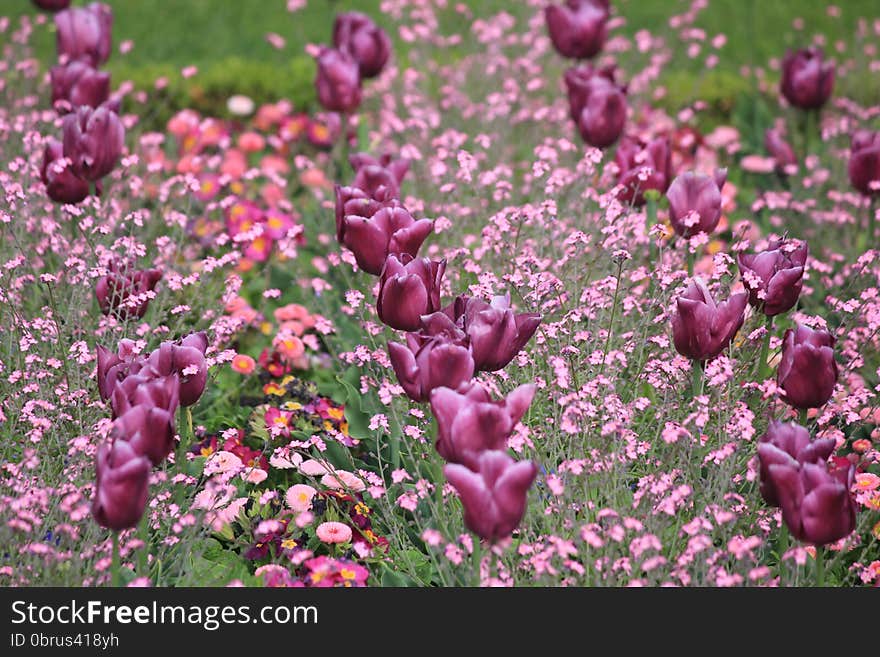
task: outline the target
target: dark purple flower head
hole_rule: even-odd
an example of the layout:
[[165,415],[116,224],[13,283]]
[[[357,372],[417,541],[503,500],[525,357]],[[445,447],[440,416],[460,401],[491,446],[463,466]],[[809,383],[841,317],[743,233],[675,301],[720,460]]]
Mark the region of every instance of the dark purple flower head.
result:
[[375,24],[372,19],[363,13],[355,12],[348,12],[337,15],[333,30],[333,42],[335,47],[350,54],[358,63],[361,78],[373,78],[380,74],[388,61],[391,51],[391,42],[386,32]]
[[46,145],[40,171],[42,181],[46,187],[47,195],[54,201],[59,203],[74,204],[81,202],[90,194],[89,182],[77,176],[73,169],[71,160],[64,157],[62,143],[52,138]]
[[143,354],[135,353],[135,341],[123,339],[119,341],[116,354],[100,345],[97,346],[97,384],[101,399],[105,401],[111,399],[117,384],[128,376],[139,373],[141,369],[147,366],[146,358]]
[[739,253],[737,257],[744,286],[749,292],[749,303],[767,316],[774,316],[788,311],[797,303],[802,287],[806,261],[808,254],[807,242],[801,242],[796,246],[790,241],[774,241],[769,244],[767,250],[756,254]]
[[421,316],[435,312],[440,309],[440,288],[447,261],[432,261],[426,258],[414,258],[406,254],[397,255],[389,254],[381,273],[377,309],[378,315],[381,321],[392,328],[405,331],[417,331],[421,325]]
[[701,232],[709,234],[716,228],[721,217],[722,196],[721,191],[726,181],[727,169],[719,169],[711,176],[687,172],[679,175],[672,181],[666,195],[669,202],[670,220],[676,233],[684,237],[690,237]]
[[[433,229],[433,221],[428,219],[415,220],[402,205],[394,204],[380,208],[370,216],[348,215],[343,218],[342,233],[342,243],[353,252],[359,267],[370,274],[380,275],[388,255],[398,255],[407,254],[415,259],[422,244]],[[371,203],[367,201],[366,208],[372,209]]]
[[125,129],[121,121],[110,103],[106,103],[95,109],[85,106],[79,107],[76,111],[65,116],[63,122],[63,154],[71,159],[73,171],[81,178],[91,181],[96,181],[110,173],[117,163],[124,149]]
[[361,189],[355,187],[341,186],[337,184],[335,190],[336,204],[335,208],[337,241],[343,245],[345,237],[345,225],[344,218],[349,215],[354,215],[368,218],[373,216],[378,210],[389,205],[394,205],[395,199],[385,197],[384,192],[382,200],[375,199]]
[[350,157],[350,163],[356,173],[352,186],[361,190],[374,199],[380,199],[398,198],[400,194],[400,186],[409,168],[409,160],[403,158],[394,160],[387,154],[378,159],[363,153],[358,153]]
[[461,295],[443,310],[467,335],[470,340],[475,365],[478,371],[496,371],[505,368],[532,337],[541,321],[542,317],[537,313],[516,313],[510,306],[510,295],[494,296],[489,303],[481,299]]
[[514,531],[522,519],[526,508],[528,490],[531,486],[537,473],[537,466],[530,461],[516,462],[503,451],[485,451],[479,457],[475,471],[461,464],[449,464],[444,467],[444,474],[451,485],[457,490],[464,508],[464,520],[467,527],[480,537],[488,541],[495,542],[505,539]]
[[814,329],[798,324],[795,329],[788,329],[783,337],[782,355],[777,374],[777,384],[782,390],[782,399],[794,407],[800,409],[818,408],[824,405],[832,396],[838,377],[838,370],[833,351],[835,339],[829,332]]
[[407,333],[406,344],[389,343],[388,348],[391,363],[400,384],[408,396],[416,402],[428,401],[433,390],[440,387],[456,388],[472,379],[474,372],[474,363],[466,334],[442,313],[437,312],[421,318],[421,330],[417,333]]
[[577,59],[592,58],[602,49],[607,36],[607,23],[609,12],[609,0],[566,0],[563,4],[546,6],[545,17],[551,41],[558,52],[564,57]]
[[595,69],[588,64],[578,67],[566,70],[564,78],[568,93],[570,115],[575,122],[584,141],[597,148],[604,148],[614,143],[623,131],[627,117],[626,87],[616,83],[614,67]]
[[477,383],[466,383],[456,390],[442,386],[433,390],[430,397],[431,408],[438,425],[436,450],[447,462],[462,464],[473,470],[478,470],[480,454],[488,450],[505,450],[507,441],[520,419],[528,408],[535,393],[535,385],[529,384],[521,386],[512,391],[505,400],[492,401],[488,392]]
[[156,269],[136,270],[123,266],[116,262],[112,262],[108,268],[108,274],[99,279],[95,289],[99,305],[104,314],[115,314],[119,319],[141,318],[145,314],[149,304],[150,294],[155,288],[162,276],[162,272]]
[[315,84],[319,102],[327,110],[335,112],[350,113],[356,110],[360,104],[362,95],[361,82],[358,63],[350,54],[337,49],[323,48],[317,58],[317,73]]
[[617,198],[624,203],[630,203],[637,207],[644,205],[645,201],[644,193],[649,190],[655,190],[665,194],[672,178],[671,150],[669,139],[665,137],[658,137],[646,144],[634,137],[624,137],[618,146],[615,157],[615,161],[618,167],[618,183],[624,187],[618,194]]
[[826,463],[807,462],[799,464],[789,462],[782,464],[771,464],[768,469],[775,486],[784,521],[795,538],[806,543],[821,546],[833,543],[849,535],[855,528],[857,507],[851,492],[855,471],[854,465],[830,471]]
[[780,88],[782,93],[791,105],[803,109],[813,109],[818,108],[825,104],[832,94],[835,76],[834,62],[824,60],[824,54],[821,48],[811,47],[793,52],[787,51],[782,63],[782,74]]
[[33,0],[34,5],[43,10],[53,12],[57,12],[68,8],[72,0]]
[[97,67],[107,61],[111,52],[113,15],[110,7],[103,3],[94,2],[84,7],[73,7],[60,12],[54,17],[57,30],[57,44],[58,56],[66,55],[69,60],[86,59],[92,66]]
[[207,335],[202,331],[188,335],[178,342],[165,341],[149,355],[148,363],[161,376],[176,374],[180,380],[180,387],[179,394],[181,406],[189,406],[197,402],[203,392],[207,382],[207,364],[205,358],[205,354],[208,344]]
[[848,171],[851,184],[857,190],[867,196],[880,194],[880,132],[873,132],[865,130],[860,130],[853,135],[851,141],[851,153],[848,165]]
[[114,390],[113,407],[117,414],[113,427],[113,435],[116,440],[123,440],[131,444],[137,453],[148,457],[154,466],[160,465],[174,447],[175,425],[175,415],[179,402],[180,382],[178,376],[155,377],[149,378],[138,374],[126,378]]
[[772,421],[766,432],[760,439],[757,450],[760,464],[760,491],[763,498],[768,505],[776,507],[780,506],[779,497],[774,479],[771,475],[770,465],[789,465],[796,468],[805,463],[825,463],[835,448],[836,442],[832,437],[812,441],[808,430],[797,424]]
[[67,111],[83,106],[97,108],[109,99],[110,89],[110,73],[97,71],[87,61],[75,60],[67,63],[54,66],[50,69],[50,75],[53,105],[60,104],[64,105]]
[[677,300],[677,311],[672,320],[673,335],[675,348],[681,355],[696,361],[705,361],[716,357],[727,347],[742,325],[749,294],[744,292],[733,294],[725,301],[717,304],[706,286],[700,279],[694,279],[685,292]]
[[142,516],[147,502],[149,477],[151,466],[150,460],[145,456],[137,452],[131,444],[123,440],[116,440],[111,443],[106,441],[99,446],[96,461],[96,481],[91,510],[94,518],[101,526],[118,531],[136,526]]

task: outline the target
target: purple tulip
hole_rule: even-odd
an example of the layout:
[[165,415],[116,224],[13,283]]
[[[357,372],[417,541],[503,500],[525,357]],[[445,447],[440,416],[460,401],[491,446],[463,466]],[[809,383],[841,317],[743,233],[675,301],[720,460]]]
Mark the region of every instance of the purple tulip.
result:
[[856,504],[850,491],[854,478],[855,469],[853,465],[829,471],[827,464],[807,462],[799,465],[791,463],[769,465],[769,473],[774,482],[782,511],[783,518],[791,533],[798,540],[818,546],[828,545],[847,536],[855,529],[856,515]]
[[317,73],[315,84],[319,101],[324,108],[330,111],[350,113],[357,109],[361,101],[362,93],[358,64],[352,56],[345,52],[335,49],[324,48],[318,56],[317,61]]
[[111,398],[118,383],[130,375],[139,373],[146,365],[146,356],[134,352],[135,342],[127,339],[121,339],[118,345],[116,354],[100,345],[97,346],[97,383],[100,396],[102,400],[107,401]]
[[141,318],[146,313],[150,299],[148,293],[152,292],[162,276],[162,272],[156,269],[142,270],[129,270],[116,262],[112,262],[109,267],[109,272],[98,281],[95,289],[98,302],[102,312],[106,315],[112,313],[122,320],[134,318]]
[[137,453],[148,457],[154,466],[159,466],[173,449],[175,432],[175,415],[179,402],[180,383],[177,376],[151,378],[135,375],[127,378],[116,387],[113,398],[113,408],[118,414],[114,422],[114,436],[116,440],[123,440],[131,444]]
[[375,275],[380,275],[388,255],[398,255],[407,254],[415,259],[422,244],[433,229],[433,221],[428,219],[415,220],[403,206],[398,204],[381,208],[369,217],[360,216],[351,214],[344,217],[342,229],[343,244],[353,252],[359,267],[368,273]]
[[354,215],[369,218],[382,208],[392,204],[393,199],[386,199],[383,193],[382,201],[373,198],[363,190],[355,187],[341,186],[337,184],[335,188],[336,205],[335,210],[337,240],[341,245],[344,241],[345,224],[344,218],[349,215]]
[[442,387],[455,389],[470,380],[474,373],[474,364],[466,334],[447,317],[439,312],[421,318],[422,330],[418,333],[407,333],[406,338],[407,344],[389,343],[388,350],[391,363],[400,384],[411,399],[417,402],[429,401],[432,390]]
[[349,158],[351,165],[356,173],[352,186],[360,189],[374,199],[400,198],[400,186],[409,168],[409,160],[403,159],[392,160],[389,155],[385,155],[378,159],[363,153],[358,153]]
[[876,195],[880,194],[880,132],[872,132],[865,130],[860,130],[853,135],[851,141],[851,153],[848,165],[848,170],[850,181],[853,187],[866,196]]
[[834,62],[825,61],[822,49],[817,47],[811,47],[793,52],[787,51],[782,63],[782,74],[780,88],[782,93],[791,105],[804,109],[813,109],[823,106],[832,94],[835,76]]
[[679,175],[672,182],[666,194],[669,203],[671,223],[677,234],[687,238],[701,232],[709,234],[716,228],[721,217],[722,196],[721,191],[726,181],[727,169],[719,169],[711,176],[687,172]]
[[207,335],[203,331],[190,334],[177,342],[165,341],[149,355],[148,362],[160,377],[176,374],[180,380],[180,387],[179,391],[180,405],[185,407],[195,404],[201,396],[207,383],[207,364],[205,358],[205,354],[208,344]]
[[75,60],[63,65],[52,66],[50,73],[53,105],[64,101],[70,110],[82,106],[96,108],[108,100],[110,92],[110,74],[98,71],[86,62],[79,60]]
[[583,141],[597,148],[604,148],[614,143],[620,136],[625,125],[627,112],[626,87],[615,83],[614,67],[597,70],[587,64],[580,67],[567,69],[564,78],[568,92],[570,113],[577,126]]
[[84,200],[90,193],[89,183],[76,175],[73,170],[71,160],[63,156],[63,144],[52,138],[46,146],[40,172],[41,178],[45,186],[49,198],[58,203],[75,204]]
[[420,316],[436,312],[440,307],[440,287],[447,261],[432,261],[426,258],[414,258],[405,253],[398,256],[391,254],[387,258],[380,277],[380,286],[377,304],[377,312],[381,321],[392,328],[405,331],[416,331],[421,327]]
[[805,265],[808,254],[808,247],[805,241],[796,246],[790,241],[775,241],[770,243],[767,250],[757,254],[738,253],[737,258],[744,285],[749,292],[749,303],[768,317],[783,313],[791,309],[797,302],[802,289]]
[[124,148],[125,130],[119,118],[108,102],[95,109],[84,106],[79,107],[76,111],[65,116],[63,122],[63,153],[73,161],[72,170],[80,177],[90,181],[98,180],[111,172],[117,163]]
[[476,383],[462,385],[457,391],[446,387],[435,388],[430,395],[431,408],[438,425],[436,449],[447,462],[463,464],[472,470],[479,470],[479,455],[488,450],[505,450],[507,440],[530,404],[536,389],[534,384],[522,385],[511,392],[506,399],[492,401],[488,392]]
[[620,201],[638,207],[644,205],[645,201],[644,193],[649,190],[656,190],[662,194],[666,192],[672,178],[671,149],[668,137],[657,137],[647,144],[636,138],[624,137],[617,148],[615,159],[618,169],[618,184],[623,186],[617,197]]
[[41,9],[51,12],[57,12],[68,8],[70,4],[71,0],[33,0],[34,5]]
[[592,58],[602,49],[607,36],[607,21],[609,14],[609,0],[567,0],[563,5],[550,5],[545,8],[545,18],[551,40],[558,53],[564,57],[578,59]]
[[537,313],[515,313],[510,306],[510,298],[509,294],[493,297],[489,303],[483,300],[462,295],[443,310],[469,337],[475,364],[477,371],[496,371],[505,368],[532,337],[543,317]]
[[781,132],[775,129],[768,129],[765,133],[765,147],[770,156],[774,158],[776,171],[781,174],[786,174],[797,169],[798,161],[793,149],[789,143],[784,138]]
[[727,347],[742,325],[748,296],[745,292],[732,294],[726,301],[716,304],[705,284],[699,279],[694,279],[685,292],[677,300],[677,312],[672,319],[673,336],[675,348],[681,355],[696,361],[705,361],[716,357]]
[[519,524],[525,512],[528,492],[537,474],[537,467],[530,461],[516,462],[502,451],[486,451],[481,454],[477,463],[478,468],[475,472],[460,464],[449,464],[444,467],[444,474],[451,485],[457,490],[464,508],[464,521],[466,526],[483,539],[494,542],[507,538]]
[[57,47],[59,58],[65,54],[69,60],[86,59],[92,66],[97,67],[107,61],[111,52],[113,15],[111,7],[102,3],[94,2],[84,7],[73,7],[56,14],[55,23],[57,30]]
[[824,464],[835,449],[836,441],[831,438],[819,439],[812,441],[808,430],[797,424],[772,421],[766,432],[760,439],[757,450],[760,464],[760,491],[763,498],[768,505],[776,507],[780,506],[779,496],[774,479],[769,470],[772,465],[789,465],[796,468],[805,463]]
[[833,351],[835,339],[830,333],[820,330],[814,330],[802,325],[797,325],[796,329],[788,329],[783,337],[782,355],[777,374],[777,384],[783,391],[782,398],[793,407],[800,409],[818,408],[824,405],[832,396],[838,377],[838,370]]
[[118,531],[136,526],[143,514],[147,502],[149,477],[151,465],[147,457],[138,453],[131,444],[122,440],[116,440],[111,443],[105,442],[99,446],[96,461],[96,484],[91,510],[94,518],[101,526]]
[[388,61],[391,51],[391,42],[386,32],[375,24],[370,17],[362,13],[356,12],[348,12],[337,15],[334,23],[333,34],[333,42],[335,47],[350,54],[358,63],[361,78],[372,78],[379,75]]

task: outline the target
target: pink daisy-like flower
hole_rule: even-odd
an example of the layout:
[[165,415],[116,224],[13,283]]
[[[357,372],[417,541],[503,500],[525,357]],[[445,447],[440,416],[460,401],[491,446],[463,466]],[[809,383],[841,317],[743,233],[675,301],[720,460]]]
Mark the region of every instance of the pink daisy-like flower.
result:
[[350,527],[343,523],[330,521],[323,523],[317,527],[316,532],[317,537],[323,542],[333,544],[345,543],[350,541],[352,537],[352,532]]
[[329,470],[324,464],[314,459],[308,459],[300,464],[299,469],[301,473],[311,476],[319,476],[327,474]]
[[231,360],[231,366],[234,371],[244,375],[248,375],[254,372],[256,365],[255,360],[250,356],[242,354],[238,354]]
[[337,490],[346,489],[356,492],[362,492],[366,487],[364,481],[352,473],[344,470],[337,470],[332,473],[328,473],[321,478],[321,483],[329,488]]
[[295,511],[300,512],[308,511],[311,507],[312,500],[317,491],[315,488],[305,484],[297,484],[290,487],[285,495],[285,499],[289,507]]

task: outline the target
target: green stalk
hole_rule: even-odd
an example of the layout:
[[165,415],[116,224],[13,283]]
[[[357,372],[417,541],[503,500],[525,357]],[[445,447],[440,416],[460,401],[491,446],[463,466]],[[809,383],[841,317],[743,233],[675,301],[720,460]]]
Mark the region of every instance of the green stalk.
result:
[[774,317],[769,315],[766,320],[766,334],[765,334],[759,358],[758,369],[759,376],[762,381],[766,379],[770,372],[770,368],[768,364],[769,347]]
[[482,557],[481,542],[478,536],[474,535],[472,538],[473,542],[472,563],[472,567],[474,571],[473,576],[473,586],[479,588],[481,585],[481,563]]
[[698,396],[702,393],[703,375],[702,361],[692,360],[692,392],[694,397]]
[[118,532],[112,532],[112,550],[111,573],[111,586],[116,588],[121,586],[120,575],[120,560],[119,537]]
[[800,409],[798,412],[798,423],[802,426],[806,427],[808,420],[808,409]]
[[824,548],[820,546],[816,546],[815,565],[816,586],[821,588],[825,586],[825,577]]
[[689,246],[687,246],[687,267],[688,275],[691,279],[694,274],[694,268],[696,253],[692,252]]

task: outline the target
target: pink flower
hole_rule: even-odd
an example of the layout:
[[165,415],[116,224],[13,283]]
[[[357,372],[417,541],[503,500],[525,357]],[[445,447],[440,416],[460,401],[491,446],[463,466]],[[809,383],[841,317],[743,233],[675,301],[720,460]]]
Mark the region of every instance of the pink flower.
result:
[[317,492],[315,488],[305,484],[297,484],[290,487],[285,495],[285,499],[289,507],[295,511],[300,512],[308,511],[311,507],[313,497]]
[[337,522],[325,522],[317,527],[316,532],[317,537],[323,542],[333,544],[346,543],[350,541],[352,537],[352,532],[350,527],[343,523]]

